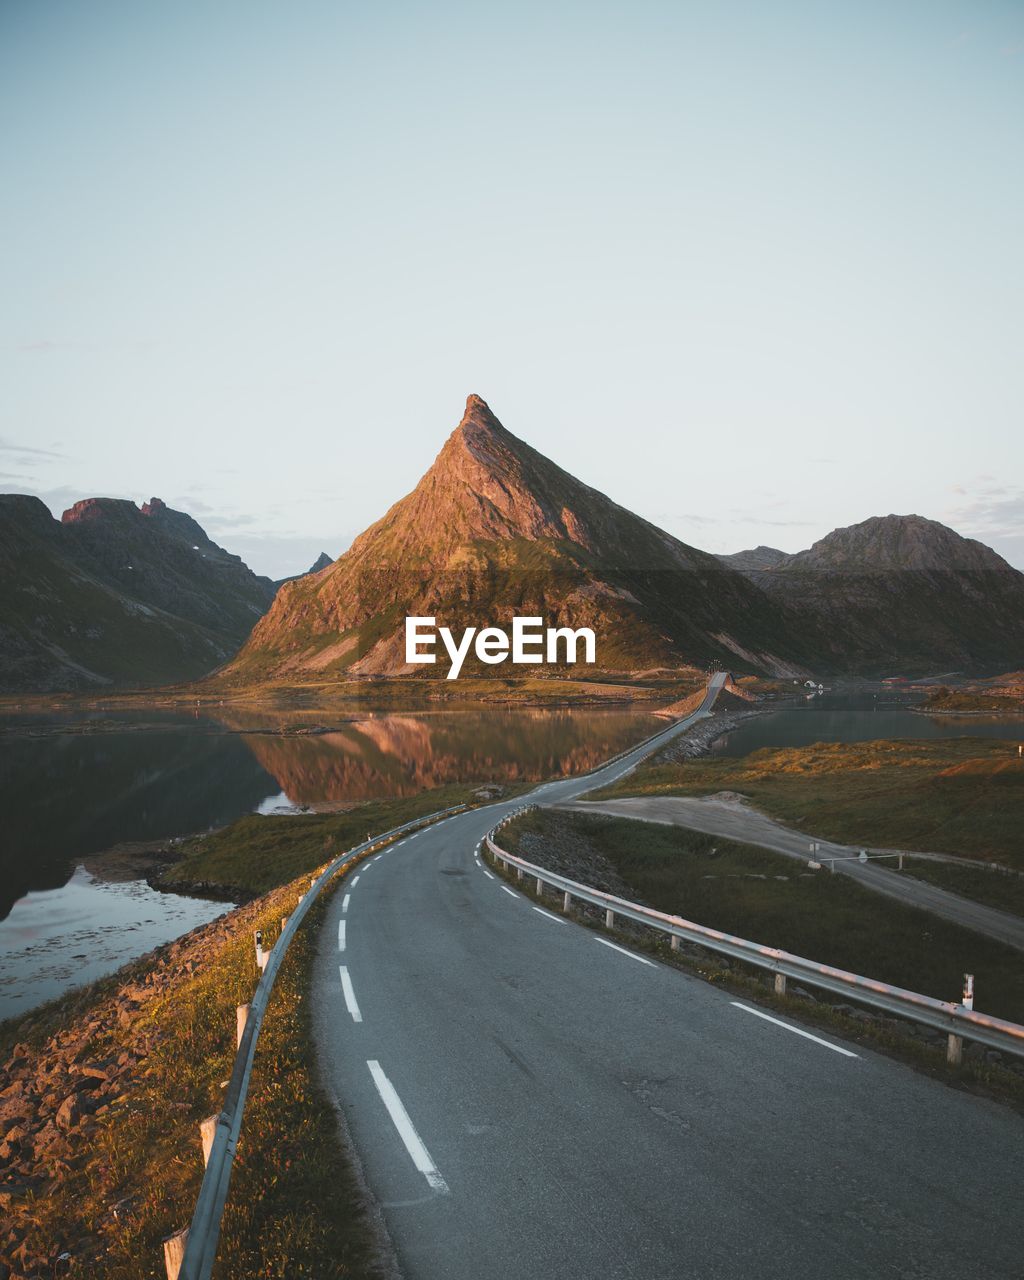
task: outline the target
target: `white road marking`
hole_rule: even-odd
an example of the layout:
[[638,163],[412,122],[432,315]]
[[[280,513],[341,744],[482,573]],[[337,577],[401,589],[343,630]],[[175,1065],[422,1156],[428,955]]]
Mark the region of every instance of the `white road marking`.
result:
[[356,875],[351,883],[353,889],[357,885],[361,875]]
[[362,1022],[362,1016],[357,1002],[349,973],[347,967],[342,965],[339,969],[343,993],[347,1009],[356,1023]]
[[449,1188],[417,1132],[396,1090],[376,1060],[368,1060],[367,1065],[379,1094],[415,1166],[425,1177],[429,1185],[441,1194],[449,1194]]
[[346,893],[343,899],[342,906],[342,911],[343,913],[347,912],[352,894]]
[[567,923],[564,919],[549,912],[539,907],[535,906],[532,908],[542,915],[549,919],[559,923]]
[[844,1056],[856,1058],[860,1055],[827,1041],[801,1029],[784,1022],[759,1010],[736,1001],[730,1001],[733,1006],[789,1031],[812,1041]]
[[634,953],[604,938],[597,937],[596,941],[638,962],[654,967],[653,962]]
[[339,921],[338,928],[338,947],[339,951],[344,951],[346,946],[346,921],[343,919]]
[[507,893],[514,897],[518,896],[511,889],[504,885],[500,887]]
[[485,874],[488,878],[495,879],[495,876],[489,871],[485,868],[481,867]]

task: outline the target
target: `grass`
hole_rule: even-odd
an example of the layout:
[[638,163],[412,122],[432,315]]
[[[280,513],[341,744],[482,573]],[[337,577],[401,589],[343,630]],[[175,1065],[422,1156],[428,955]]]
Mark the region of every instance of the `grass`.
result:
[[1024,870],[1024,763],[1017,758],[1017,743],[989,738],[961,738],[916,741],[890,740],[851,744],[820,744],[799,748],[764,748],[742,758],[706,757],[679,763],[647,763],[615,785],[593,794],[595,799],[632,795],[709,795],[723,791],[741,792],[763,811],[814,836],[856,845],[954,853]]
[[[301,886],[290,886],[243,910],[244,923],[192,974],[172,982],[126,1027],[107,1015],[88,1046],[95,1057],[110,1057],[148,1037],[154,1038],[141,1074],[80,1143],[65,1180],[36,1195],[23,1208],[43,1246],[59,1243],[73,1254],[62,1274],[120,1280],[164,1275],[161,1239],[189,1222],[202,1174],[197,1124],[218,1110],[234,1054],[234,1006],[250,998],[254,983],[251,928],[262,927],[269,940],[277,936],[280,916],[293,909]],[[319,908],[314,908],[290,949],[278,977],[262,1029],[214,1277],[218,1280],[257,1277],[369,1278],[380,1275],[375,1233],[362,1201],[354,1168],[339,1143],[336,1118],[318,1083],[313,1059],[308,992]],[[101,1010],[117,982],[108,980],[2,1027],[4,1044],[20,1039],[37,1047],[72,1018]],[[128,968],[128,976],[140,977],[153,962],[143,960]],[[128,1202],[116,1218],[110,1208],[119,1201]]]
[[[222,829],[185,843],[183,860],[168,868],[163,877],[164,887],[215,886],[242,896],[259,894],[320,867],[331,856],[366,838],[368,833],[375,835],[429,813],[463,803],[477,803],[472,796],[480,784],[456,784],[427,790],[410,797],[369,802],[338,814],[247,815]],[[504,797],[532,787],[533,783],[517,788],[503,788]]]
[[514,851],[527,832],[557,843],[561,833],[580,838],[614,867],[639,901],[686,919],[944,1000],[959,998],[964,972],[974,972],[979,1009],[1018,1022],[1024,1021],[1024,966],[1017,951],[924,912],[895,903],[843,877],[804,871],[796,861],[766,850],[683,829],[596,815],[554,814],[541,810],[521,816],[503,834],[503,844]]
[[1024,917],[1024,876],[997,870],[980,864],[977,868],[963,865],[912,859],[905,859],[902,873],[983,904]]

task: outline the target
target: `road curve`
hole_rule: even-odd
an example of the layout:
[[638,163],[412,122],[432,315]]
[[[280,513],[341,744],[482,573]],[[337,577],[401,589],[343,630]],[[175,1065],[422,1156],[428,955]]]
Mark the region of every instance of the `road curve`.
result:
[[[867,1277],[1019,1277],[1024,1236],[1016,1193],[1024,1181],[1024,1120],[1002,1108],[954,1091],[860,1047],[801,1029],[789,1018],[772,1020],[709,984],[609,945],[515,893],[477,860],[476,845],[511,804],[457,815],[384,851],[334,894],[319,936],[313,990],[316,1040],[326,1082],[344,1115],[406,1280],[680,1280],[785,1280]],[[592,777],[546,784],[536,798],[565,801],[630,769],[643,752],[634,752]]]
[[[806,863],[809,857],[809,833],[794,831],[748,805],[701,797],[641,796],[602,801],[575,801],[557,806],[579,812],[596,813],[689,828],[698,831],[764,847]],[[836,869],[860,884],[911,907],[923,909],[1017,949],[1024,950],[1024,918],[979,903],[869,861],[863,865],[857,860],[858,848],[820,839],[816,860],[838,859]]]

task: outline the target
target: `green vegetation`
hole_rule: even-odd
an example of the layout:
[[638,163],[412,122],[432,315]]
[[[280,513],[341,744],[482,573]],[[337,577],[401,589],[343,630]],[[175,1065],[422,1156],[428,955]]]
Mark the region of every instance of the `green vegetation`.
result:
[[[163,877],[164,887],[216,886],[240,896],[260,894],[309,872],[360,841],[427,814],[456,805],[477,803],[472,794],[480,789],[479,784],[455,784],[423,791],[412,797],[369,802],[337,814],[247,815],[222,829],[187,842],[183,861],[169,867]],[[533,785],[523,783],[523,787],[501,789],[504,796],[517,794]]]
[[903,873],[959,895],[1013,914],[1024,916],[1024,877],[1016,873],[993,869],[984,863],[976,867],[927,860],[905,859]]
[[922,705],[921,710],[938,713],[970,713],[1021,716],[1024,712],[1024,686],[1018,673],[1017,677],[1003,677],[1007,684],[993,684],[988,687],[976,686],[960,689],[953,689],[943,686],[933,691]]
[[[111,995],[128,978],[140,979],[155,967],[151,956],[87,991],[76,993],[2,1028],[5,1048],[19,1040],[41,1052],[49,1036],[85,1035],[85,1059],[111,1061],[121,1053],[142,1054],[140,1069],[113,1105],[91,1119],[63,1176],[14,1203],[10,1222],[28,1224],[30,1241],[43,1251],[59,1246],[70,1254],[59,1274],[121,1280],[163,1274],[161,1239],[189,1222],[202,1175],[198,1122],[217,1112],[234,1054],[234,1007],[250,998],[255,980],[251,928],[262,927],[268,940],[276,937],[280,917],[293,909],[302,885],[285,888],[244,910],[223,938],[200,938],[184,944],[177,969],[142,997],[142,1008],[127,1018],[116,1016],[127,1007]],[[320,906],[316,907],[292,945],[278,977],[260,1037],[214,1277],[219,1280],[247,1277],[380,1277],[376,1239],[349,1156],[342,1149],[334,1114],[316,1079],[307,993]]]
[[[679,828],[595,815],[551,813],[542,809],[525,814],[504,831],[502,843],[513,852],[520,849],[523,834],[530,833],[558,845],[560,839],[582,840],[616,870],[638,901],[704,925],[945,1000],[959,998],[964,972],[974,972],[980,1010],[1019,1022],[1024,1020],[1024,970],[1019,952],[924,912],[902,906],[843,877],[805,870],[797,861],[769,851]],[[544,862],[534,851],[532,861]]]
[[1016,742],[976,738],[913,741],[889,740],[851,744],[821,744],[795,749],[764,748],[742,758],[706,757],[680,763],[647,763],[615,785],[593,794],[595,799],[627,795],[709,795],[724,791],[739,792],[765,812],[814,836],[857,845],[955,853],[1024,870],[1024,763],[1018,759]]

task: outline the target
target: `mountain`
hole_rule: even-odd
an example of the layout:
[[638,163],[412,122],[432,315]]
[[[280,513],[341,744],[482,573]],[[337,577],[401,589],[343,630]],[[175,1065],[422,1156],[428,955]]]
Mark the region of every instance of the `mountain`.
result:
[[335,562],[326,552],[321,552],[316,560],[304,574],[295,574],[275,581],[274,584],[275,589],[279,589],[284,583],[294,581],[298,578],[312,574],[318,573]]
[[[802,643],[784,608],[714,557],[681,542],[587,486],[505,429],[480,397],[470,395],[463,418],[415,489],[366,530],[328,570],[286,583],[236,659],[218,677],[231,683],[334,679],[347,674],[444,673],[446,658],[433,667],[408,668],[404,660],[404,617],[429,614],[459,633],[464,626],[505,625],[514,614],[541,615],[549,626],[593,627],[597,637],[597,667],[605,672],[723,662],[782,674],[797,669]],[[479,667],[467,662],[465,672],[530,675],[530,667]]]
[[257,577],[241,561],[212,542],[194,519],[154,498],[140,509],[127,500],[94,498],[74,504],[58,523],[39,499],[21,495],[0,495],[0,692],[35,692],[166,683],[199,677],[232,656],[271,601],[275,590],[269,579]]
[[897,670],[926,672],[938,665],[974,672],[1002,670],[1024,664],[1024,576],[983,543],[962,536],[941,523],[915,515],[887,515],[835,530],[808,549],[766,566],[745,570],[755,583],[779,603],[802,615],[806,625],[814,627],[820,669],[877,674]]
[[749,574],[761,571],[767,571],[777,567],[789,558],[786,552],[762,545],[753,549],[716,557],[720,562],[736,570]]

